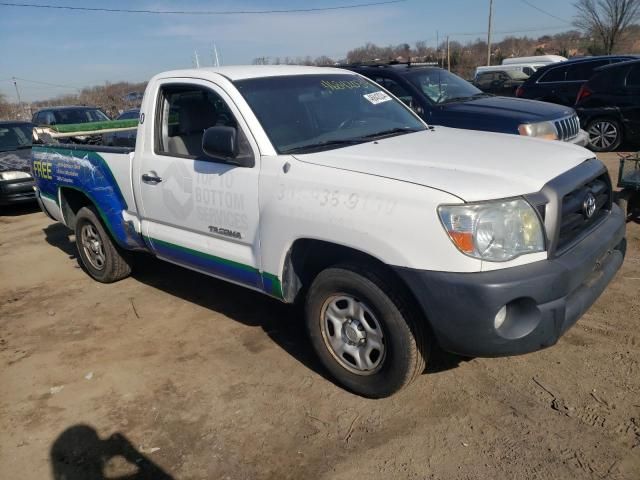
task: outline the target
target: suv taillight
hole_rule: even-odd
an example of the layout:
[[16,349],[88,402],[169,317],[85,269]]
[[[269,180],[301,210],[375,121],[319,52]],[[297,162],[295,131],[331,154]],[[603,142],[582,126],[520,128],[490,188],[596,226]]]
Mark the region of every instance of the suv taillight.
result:
[[517,88],[515,94],[516,92],[516,97],[522,97],[524,94],[524,89],[522,85]]
[[580,89],[577,96],[576,100],[576,104],[578,103],[585,98],[586,98],[593,94],[593,91],[589,89],[587,85],[583,84]]

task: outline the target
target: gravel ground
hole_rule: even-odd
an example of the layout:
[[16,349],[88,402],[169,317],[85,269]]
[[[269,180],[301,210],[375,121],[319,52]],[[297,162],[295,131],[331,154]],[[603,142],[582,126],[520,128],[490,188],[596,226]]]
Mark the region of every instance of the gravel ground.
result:
[[[449,479],[640,479],[640,223],[628,223],[629,252],[623,268],[596,304],[553,348],[525,356],[495,359],[463,359],[439,353],[426,372],[408,389],[389,399],[372,401],[346,393],[327,379],[311,353],[295,310],[244,289],[149,258],[142,259],[138,274],[112,285],[97,284],[79,269],[70,233],[35,209],[12,209],[0,215],[0,479],[84,479],[119,478],[230,479],[370,478]],[[603,157],[615,176],[617,165],[615,154]]]

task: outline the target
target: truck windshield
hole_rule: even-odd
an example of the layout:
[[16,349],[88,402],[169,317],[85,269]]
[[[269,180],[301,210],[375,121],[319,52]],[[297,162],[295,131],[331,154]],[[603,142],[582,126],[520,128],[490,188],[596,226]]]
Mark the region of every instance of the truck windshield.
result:
[[17,150],[21,148],[30,148],[32,143],[32,130],[33,126],[31,124],[23,123],[10,124],[4,123],[6,124],[0,124],[0,151],[6,151]]
[[278,153],[305,153],[333,149],[386,137],[424,130],[425,126],[414,114],[401,103],[382,91],[376,84],[356,75],[346,74],[328,74],[322,75],[305,75],[283,76],[241,80],[234,83],[254,112]]
[[481,90],[454,74],[442,69],[425,69],[412,72],[406,75],[410,81],[417,87],[434,103],[440,104],[464,100],[475,97],[485,95]]

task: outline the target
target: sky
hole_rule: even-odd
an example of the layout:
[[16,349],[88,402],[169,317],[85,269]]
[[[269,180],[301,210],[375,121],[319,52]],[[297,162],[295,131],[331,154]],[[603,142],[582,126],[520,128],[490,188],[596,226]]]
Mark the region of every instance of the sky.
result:
[[[194,51],[198,52],[201,66],[212,65],[212,46],[215,41],[222,65],[247,64],[257,57],[297,57],[326,55],[332,58],[343,58],[350,49],[372,42],[381,45],[410,43],[422,40],[435,47],[437,35],[464,42],[486,37],[489,0],[407,0],[400,3],[312,13],[287,13],[240,15],[165,15],[76,11],[0,6],[0,90],[9,100],[17,101],[12,77],[16,77],[23,101],[51,98],[60,94],[77,92],[77,88],[119,81],[144,81],[160,71],[193,66]],[[378,0],[161,0],[31,0],[39,4],[154,10],[197,10],[204,11],[285,9],[342,6],[374,2]],[[534,37],[568,30],[575,12],[572,0],[494,0],[494,38],[499,40],[509,32],[525,32]],[[554,18],[526,4],[531,4],[559,18]],[[35,82],[45,82],[56,86],[43,85]]]

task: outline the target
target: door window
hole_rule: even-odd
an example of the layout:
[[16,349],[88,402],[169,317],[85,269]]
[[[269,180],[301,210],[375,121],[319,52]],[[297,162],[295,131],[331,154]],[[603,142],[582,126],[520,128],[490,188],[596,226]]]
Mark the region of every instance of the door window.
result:
[[636,88],[640,87],[640,64],[635,64],[631,69],[627,77],[626,83],[627,87],[632,87]]
[[189,158],[207,158],[202,149],[202,139],[205,129],[216,126],[226,126],[236,128],[239,156],[252,155],[251,147],[226,102],[214,91],[202,87],[192,86],[172,86],[163,88],[160,93],[161,111],[159,126],[156,130],[156,153]]
[[567,81],[585,81],[589,79],[593,74],[595,69],[601,66],[608,65],[610,60],[600,60],[598,61],[581,62],[570,66],[567,73]]
[[565,81],[567,69],[566,67],[556,67],[558,68],[553,68],[543,73],[539,83],[545,83]]

